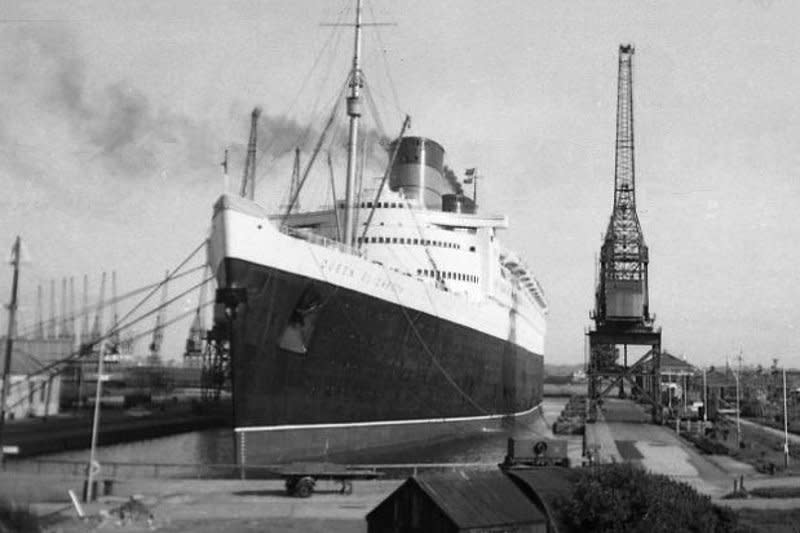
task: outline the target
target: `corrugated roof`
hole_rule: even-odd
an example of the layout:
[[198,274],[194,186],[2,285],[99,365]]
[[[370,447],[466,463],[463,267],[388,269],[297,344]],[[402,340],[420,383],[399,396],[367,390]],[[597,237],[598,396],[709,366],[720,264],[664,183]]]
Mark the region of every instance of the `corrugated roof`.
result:
[[493,526],[507,524],[534,523],[546,523],[546,517],[507,476],[499,471],[467,471],[416,476],[411,479],[424,491],[459,528],[472,528]]
[[554,501],[559,498],[569,498],[577,477],[576,472],[566,468],[560,467],[539,467],[530,469],[509,470],[508,474],[522,481],[532,489],[542,498],[548,501]]
[[537,504],[542,505],[549,517],[552,525],[556,532],[568,531],[561,521],[557,510],[558,506],[556,505],[559,500],[569,500],[579,476],[577,471],[561,467],[538,467],[530,469],[509,470],[508,475],[517,482],[526,486],[534,494],[534,498],[538,500]]

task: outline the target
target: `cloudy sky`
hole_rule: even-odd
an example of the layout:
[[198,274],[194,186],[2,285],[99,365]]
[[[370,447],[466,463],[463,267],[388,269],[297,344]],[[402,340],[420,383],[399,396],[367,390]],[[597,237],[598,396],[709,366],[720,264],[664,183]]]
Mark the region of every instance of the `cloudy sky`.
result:
[[[697,363],[720,364],[741,350],[746,363],[769,364],[774,356],[790,366],[800,367],[798,285],[800,226],[794,207],[800,203],[799,162],[800,35],[795,27],[800,8],[790,1],[626,2],[366,0],[365,18],[397,24],[366,30],[364,70],[382,120],[371,125],[377,132],[397,132],[405,112],[412,116],[412,133],[441,141],[455,170],[476,166],[484,177],[478,193],[482,210],[509,214],[512,224],[503,241],[526,257],[546,291],[551,305],[547,361],[582,362],[583,334],[593,302],[594,262],[611,209],[618,45],[633,42],[638,212],[651,255],[651,307],[664,331],[664,347]],[[257,199],[277,206],[285,194],[293,145],[310,146],[329,111],[347,69],[352,38],[346,29],[319,25],[351,19],[349,0],[208,2],[87,0],[65,1],[0,2],[0,244],[9,248],[15,235],[22,234],[31,260],[22,277],[21,320],[34,322],[36,286],[53,278],[89,274],[94,295],[102,270],[118,270],[120,293],[156,280],[198,246],[208,231],[212,203],[223,187],[219,164],[226,146],[231,149],[231,179],[238,184],[252,106],[264,108]],[[167,348],[177,355],[185,337],[185,327],[168,332]],[[9,293],[11,269],[0,277],[0,299]],[[170,313],[191,309],[197,297],[186,297]]]

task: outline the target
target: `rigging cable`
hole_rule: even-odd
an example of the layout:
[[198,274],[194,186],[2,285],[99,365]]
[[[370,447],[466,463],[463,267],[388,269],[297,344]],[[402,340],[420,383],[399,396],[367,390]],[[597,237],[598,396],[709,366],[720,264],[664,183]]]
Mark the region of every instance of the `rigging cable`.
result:
[[[46,364],[36,372],[26,375],[25,378],[13,384],[20,386],[24,383],[29,382],[32,376],[47,372],[56,375],[62,371],[59,366],[80,358],[84,356],[81,350],[72,353],[68,356],[59,360]],[[156,313],[210,281],[214,277],[210,277],[191,287],[168,301],[145,314],[118,328],[117,331],[130,327],[135,324]],[[97,345],[112,337],[112,332],[109,331],[93,342],[92,345]],[[182,318],[196,312],[195,308],[179,316]],[[157,328],[154,328],[148,331],[151,333]]]
[[[408,114],[401,108],[397,90],[390,71],[386,54],[387,48],[383,42],[379,27],[375,31],[378,41],[380,50],[382,51],[381,56],[383,60],[384,68],[395,102],[395,106],[398,112],[404,115]],[[367,3],[368,8],[370,9],[370,13],[373,19],[377,20],[371,3]]]
[[[167,282],[206,245],[207,240],[205,240],[196,248],[174,269],[168,274],[166,278],[159,283],[131,310],[122,318],[116,321],[107,333],[88,345],[93,347],[93,345],[108,339],[121,329],[117,325],[124,321],[143,305],[163,284]],[[43,367],[38,373],[48,371],[70,361],[81,357],[83,353],[79,350],[66,357],[48,364]],[[156,311],[193,290],[213,279],[213,276],[204,281],[181,294],[169,302],[156,308]],[[141,317],[126,325],[127,328],[145,317]],[[151,316],[152,312],[144,316]],[[27,379],[17,383],[26,382]]]
[[[282,116],[289,117],[300,96],[303,92],[314,71],[315,71],[324,54],[329,47],[334,37],[337,37],[332,50],[332,54],[338,50],[341,37],[341,32],[337,31],[336,28],[332,28],[326,40],[323,44],[305,77],[302,82],[300,88],[296,93],[287,110]],[[317,96],[311,107],[311,118],[316,114],[320,98],[323,93],[321,87],[325,85],[330,77],[332,70],[333,61],[328,61],[328,69],[320,84],[320,90],[316,91]],[[296,139],[294,145],[298,146],[305,143],[310,132],[313,120],[309,119],[309,124],[303,132]],[[257,161],[257,167],[278,139],[278,136],[273,136],[267,143]],[[342,8],[337,15],[337,24],[342,20],[348,5],[344,3]],[[286,150],[285,152],[274,154],[269,163],[273,163],[290,150]],[[257,182],[261,180],[267,173],[271,167],[267,165],[257,178]]]
[[[204,309],[216,303],[212,300],[202,304],[195,308],[180,314],[165,322],[161,325],[142,332],[133,336],[132,339],[135,340],[151,335],[155,330],[162,327],[166,328],[196,312],[199,309]],[[29,390],[34,390],[34,393],[39,391],[49,380],[50,379],[36,383]],[[12,408],[22,403],[28,399],[24,397],[22,397],[10,406]],[[31,383],[27,375],[24,380],[16,383],[17,384],[25,382]],[[50,377],[55,376],[62,371],[51,373]],[[44,373],[41,369],[37,374]]]
[[343,84],[340,94],[333,109],[326,125],[322,132],[304,172],[297,189],[294,193],[281,220],[281,226],[285,225],[286,220],[291,212],[308,177],[315,160],[321,149],[326,136],[338,113],[343,100],[342,96],[347,88],[347,84]]
[[[373,204],[364,226],[361,241],[363,241],[369,228],[377,206],[377,204],[386,182],[388,179],[399,151],[400,146],[400,142],[396,142],[386,170],[380,184]],[[411,118],[406,114],[398,139],[402,138],[405,132],[410,125]]]
[[[163,283],[163,279],[161,281],[146,285],[128,292],[115,298],[105,300],[100,303],[100,308],[105,308],[110,305],[121,302],[125,300],[155,287],[159,287]],[[74,312],[49,318],[41,323],[46,328],[55,321],[57,323],[61,321],[65,318],[68,320],[72,320],[98,309],[96,305],[89,305],[91,306],[82,307],[78,310]],[[202,265],[190,269],[174,276],[171,280],[174,281],[207,267]],[[21,338],[26,337],[34,333],[38,327],[38,321],[37,323],[22,330],[17,336]]]

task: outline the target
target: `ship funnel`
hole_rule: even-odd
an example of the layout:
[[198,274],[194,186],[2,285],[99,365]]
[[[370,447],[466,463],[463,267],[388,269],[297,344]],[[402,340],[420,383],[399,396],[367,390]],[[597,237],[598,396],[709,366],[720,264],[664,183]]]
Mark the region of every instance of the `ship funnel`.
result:
[[451,187],[444,178],[444,156],[445,152],[442,146],[435,141],[421,137],[404,137],[393,142],[390,148],[390,154],[396,148],[396,142],[400,144],[390,176],[389,186],[392,191],[402,190],[406,198],[417,200],[426,207],[432,209],[441,209],[442,203],[442,195],[451,192]]

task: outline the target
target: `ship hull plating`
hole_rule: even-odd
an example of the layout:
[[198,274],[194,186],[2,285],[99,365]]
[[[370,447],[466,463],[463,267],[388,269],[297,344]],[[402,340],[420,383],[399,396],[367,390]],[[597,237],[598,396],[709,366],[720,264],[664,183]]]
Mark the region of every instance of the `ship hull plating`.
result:
[[507,429],[514,420],[543,430],[539,414],[544,358],[515,343],[513,327],[505,340],[433,315],[320,280],[229,257],[225,260],[226,286],[246,289],[245,301],[238,306],[230,327],[235,422],[241,462],[252,464],[334,455],[351,450],[388,447],[464,436],[481,431]]

